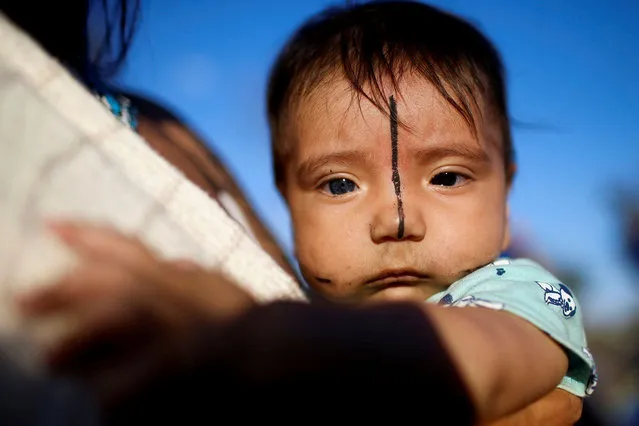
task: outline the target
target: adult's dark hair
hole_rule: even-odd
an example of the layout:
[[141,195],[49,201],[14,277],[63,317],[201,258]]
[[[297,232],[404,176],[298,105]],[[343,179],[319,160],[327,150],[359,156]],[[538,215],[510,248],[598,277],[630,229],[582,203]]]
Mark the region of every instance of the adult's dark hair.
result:
[[4,2],[0,10],[10,19],[37,40],[49,53],[57,58],[81,78],[90,83],[105,82],[113,78],[121,68],[127,56],[136,28],[139,16],[139,0],[67,0],[63,3],[48,1],[39,2],[23,0]]
[[385,93],[383,81],[389,80],[395,92],[399,92],[399,84],[403,76],[414,72],[430,82],[476,132],[481,112],[487,112],[499,127],[505,163],[509,178],[513,155],[503,67],[500,55],[490,41],[471,24],[457,17],[422,3],[407,1],[377,1],[369,3],[331,7],[309,19],[292,36],[282,50],[272,68],[268,87],[267,106],[271,135],[275,176],[278,186],[282,183],[285,160],[291,149],[283,137],[290,115],[298,102],[326,82],[335,77],[346,78],[359,101],[363,98],[371,102],[382,112],[389,114],[389,94]]

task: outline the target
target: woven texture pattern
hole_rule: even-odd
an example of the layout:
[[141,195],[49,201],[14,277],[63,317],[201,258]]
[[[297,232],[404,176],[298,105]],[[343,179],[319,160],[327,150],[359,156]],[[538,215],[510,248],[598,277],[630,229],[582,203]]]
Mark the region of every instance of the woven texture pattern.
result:
[[304,296],[295,281],[270,258],[217,203],[189,181],[147,145],[141,138],[118,121],[55,60],[45,53],[38,45],[0,14],[0,153],[0,327],[3,332],[12,332],[21,326],[12,311],[11,300],[16,293],[53,282],[73,267],[76,260],[73,254],[49,235],[43,225],[43,218],[73,218],[107,224],[138,237],[165,258],[185,258],[194,260],[206,267],[220,269],[262,302],[278,299],[304,300]]

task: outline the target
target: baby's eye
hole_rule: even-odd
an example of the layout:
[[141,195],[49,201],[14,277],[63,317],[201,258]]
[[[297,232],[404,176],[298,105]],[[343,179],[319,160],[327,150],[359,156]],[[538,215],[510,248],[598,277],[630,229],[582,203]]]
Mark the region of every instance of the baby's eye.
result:
[[336,196],[343,195],[347,193],[352,192],[358,189],[358,187],[352,180],[344,178],[336,178],[330,180],[323,185],[322,189],[332,195]]
[[438,174],[431,179],[430,184],[438,186],[442,186],[449,187],[457,186],[465,182],[468,178],[458,173],[452,172],[443,172]]

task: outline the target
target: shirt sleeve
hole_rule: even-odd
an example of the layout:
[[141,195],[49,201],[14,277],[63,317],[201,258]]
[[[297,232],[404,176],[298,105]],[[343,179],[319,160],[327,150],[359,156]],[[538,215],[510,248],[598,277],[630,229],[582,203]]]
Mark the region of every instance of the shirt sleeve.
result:
[[431,297],[429,301],[448,306],[474,306],[507,311],[530,322],[548,335],[564,348],[568,357],[569,364],[567,373],[558,387],[580,397],[592,394],[597,382],[596,366],[588,347],[583,323],[581,307],[571,290],[538,264],[526,259],[501,259],[472,273],[449,287],[446,291]]

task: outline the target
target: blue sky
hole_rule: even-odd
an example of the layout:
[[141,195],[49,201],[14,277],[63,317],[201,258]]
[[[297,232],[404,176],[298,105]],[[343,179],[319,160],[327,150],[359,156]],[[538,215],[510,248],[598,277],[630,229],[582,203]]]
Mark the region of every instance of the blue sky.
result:
[[[569,265],[583,271],[587,284],[580,294],[589,326],[612,325],[639,307],[639,277],[633,275],[620,255],[618,220],[611,202],[616,190],[623,187],[639,188],[639,79],[636,71],[639,67],[639,2],[632,0],[519,0],[441,0],[429,2],[475,22],[496,44],[504,58],[509,78],[511,114],[517,121],[513,128],[519,171],[511,198],[511,212],[516,233],[523,233],[556,263]],[[306,18],[333,2],[317,0],[222,0],[212,1],[144,0],[142,22],[129,63],[121,79],[128,86],[152,95],[178,110],[210,143],[212,148],[224,158],[260,212],[285,245],[290,248],[289,217],[273,186],[264,100],[267,73],[275,55],[292,31]]]

